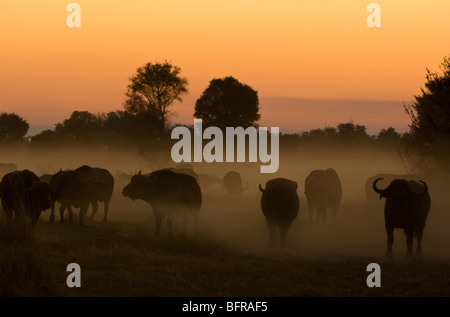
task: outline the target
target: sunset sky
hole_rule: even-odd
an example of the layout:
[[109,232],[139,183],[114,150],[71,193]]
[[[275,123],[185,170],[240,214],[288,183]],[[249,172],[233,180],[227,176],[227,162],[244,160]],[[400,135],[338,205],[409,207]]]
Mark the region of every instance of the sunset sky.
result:
[[[121,109],[128,80],[138,67],[146,63],[167,60],[180,67],[189,81],[189,92],[182,103],[173,106],[173,122],[192,124],[195,101],[213,78],[232,76],[256,89],[260,98],[261,126],[278,126],[283,131],[299,131],[336,125],[350,120],[365,125],[371,134],[390,126],[405,132],[409,120],[402,107],[402,103],[411,101],[424,85],[426,67],[436,72],[445,55],[450,54],[450,0],[420,1],[416,0],[376,1],[381,7],[381,28],[369,28],[366,23],[368,1],[362,0],[270,0],[195,0],[135,1],[111,0],[81,0],[77,1],[45,0],[36,1],[0,0],[0,112],[14,112],[25,118],[35,130],[52,127],[66,118],[75,110],[101,112]],[[81,5],[81,28],[68,28],[66,7],[71,1]]]

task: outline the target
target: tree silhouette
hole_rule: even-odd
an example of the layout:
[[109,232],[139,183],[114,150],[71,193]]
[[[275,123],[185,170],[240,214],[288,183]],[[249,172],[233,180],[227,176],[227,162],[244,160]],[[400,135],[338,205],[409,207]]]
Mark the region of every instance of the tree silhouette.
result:
[[5,143],[13,143],[22,140],[28,131],[29,125],[26,120],[14,113],[4,113],[6,112],[0,114],[0,142]]
[[398,133],[396,131],[393,127],[389,127],[388,129],[382,129],[379,133],[377,137],[378,141],[382,143],[382,144],[391,145],[399,145],[401,141],[401,135]]
[[159,119],[159,129],[162,133],[166,126],[170,113],[167,108],[176,100],[181,101],[181,95],[187,93],[187,88],[188,82],[186,78],[180,76],[181,69],[166,61],[163,63],[148,63],[143,66],[138,68],[136,72],[130,79],[130,83],[128,87],[124,104],[125,109],[132,114],[139,114],[146,113],[154,116]]
[[406,112],[411,119],[410,130],[406,138],[406,148],[410,156],[416,157],[416,163],[425,162],[435,166],[421,166],[417,168],[423,169],[444,168],[448,169],[448,162],[450,158],[450,55],[445,57],[440,66],[442,73],[437,73],[431,72],[427,67],[425,89],[422,88],[420,95],[415,96],[415,102],[404,106]]
[[236,127],[240,126],[245,127],[256,125],[256,122],[260,119],[259,108],[259,101],[257,92],[249,86],[241,83],[236,79],[230,76],[222,79],[214,79],[210,81],[209,85],[196,102],[194,117],[202,119],[205,126],[216,126],[223,129],[226,127]]
[[75,138],[84,135],[90,134],[94,134],[98,132],[102,129],[102,125],[101,121],[99,117],[87,111],[74,111],[69,118],[64,120],[62,124],[60,123],[55,126],[55,131],[59,133],[69,134],[70,136]]
[[365,125],[354,124],[353,122],[349,122],[345,123],[338,124],[337,131],[338,136],[346,143],[349,144],[351,143],[354,144],[361,144],[369,141],[371,137],[367,134]]

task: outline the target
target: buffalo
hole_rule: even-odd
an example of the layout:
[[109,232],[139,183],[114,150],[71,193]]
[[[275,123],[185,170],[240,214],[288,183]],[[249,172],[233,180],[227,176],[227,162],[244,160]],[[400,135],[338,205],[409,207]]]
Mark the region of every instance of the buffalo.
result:
[[90,189],[88,193],[93,210],[90,217],[92,221],[94,220],[96,213],[98,209],[98,202],[102,202],[104,205],[104,215],[103,222],[106,222],[110,204],[111,199],[113,194],[114,186],[114,178],[108,170],[103,168],[96,167],[92,167],[84,165],[75,170],[79,172],[89,181],[90,185]]
[[193,176],[181,173],[176,173],[167,169],[155,171],[147,175],[136,174],[132,178],[130,183],[122,189],[122,193],[124,197],[128,197],[133,200],[141,199],[150,204],[152,208],[156,223],[156,229],[154,235],[159,236],[163,217],[167,216],[168,235],[172,237],[172,226],[173,222],[176,217],[181,217],[183,225],[183,236],[186,231],[189,215],[193,217],[196,229],[198,232],[198,221],[199,213],[202,203],[202,195],[200,187],[197,181]]
[[243,185],[243,182],[241,176],[238,172],[234,171],[230,171],[225,174],[225,175],[223,179],[223,185],[229,194],[240,195],[242,194],[242,192],[248,189],[248,182],[245,188]]
[[431,199],[428,190],[428,186],[425,182],[402,179],[394,179],[386,189],[379,189],[376,184],[383,178],[378,178],[373,183],[373,190],[382,198],[386,198],[384,213],[385,219],[385,227],[387,235],[387,247],[386,256],[392,257],[392,247],[394,240],[393,232],[395,227],[403,229],[406,236],[407,252],[407,256],[411,257],[413,254],[412,248],[413,244],[413,238],[416,237],[417,241],[416,255],[421,255],[421,242],[423,233],[431,203]]
[[0,195],[2,206],[7,218],[11,219],[14,213],[18,217],[25,215],[31,219],[33,227],[35,226],[42,212],[50,207],[50,195],[51,193],[50,186],[46,183],[40,181],[37,175],[26,169],[24,170],[11,172],[5,175],[4,176],[0,184]]
[[90,184],[88,181],[80,172],[72,170],[61,170],[52,176],[50,187],[53,193],[51,203],[52,213],[50,217],[50,222],[54,222],[54,207],[57,200],[61,205],[59,210],[60,212],[60,221],[64,223],[64,212],[66,208],[68,209],[69,219],[69,223],[73,223],[73,214],[72,207],[80,208],[79,217],[79,224],[83,226],[84,222],[83,219],[87,211],[90,201],[89,192],[90,188]]
[[52,202],[52,213],[50,217],[50,222],[54,222],[54,205],[55,201],[61,202],[60,211],[61,222],[64,222],[64,212],[67,207],[69,214],[69,222],[73,223],[71,206],[80,208],[80,225],[84,224],[83,219],[86,214],[89,203],[94,207],[90,217],[93,221],[98,209],[98,202],[104,202],[104,217],[103,221],[106,222],[111,198],[113,193],[114,185],[114,179],[108,170],[101,168],[95,168],[84,165],[72,171],[61,171],[57,173],[52,177],[51,184],[55,196]]
[[287,232],[292,222],[297,218],[299,211],[299,198],[297,192],[297,183],[291,180],[283,178],[276,178],[267,182],[264,190],[260,183],[259,188],[262,193],[261,200],[261,207],[268,226],[272,242],[274,243],[276,238],[276,230],[278,226],[282,243],[285,244]]
[[342,196],[342,188],[340,180],[335,170],[331,168],[324,170],[315,170],[311,172],[305,180],[305,193],[308,205],[310,218],[313,219],[314,209],[316,212],[316,219],[320,219],[325,222],[327,211],[328,208],[332,208],[332,215],[333,221],[335,220],[337,211],[340,205]]

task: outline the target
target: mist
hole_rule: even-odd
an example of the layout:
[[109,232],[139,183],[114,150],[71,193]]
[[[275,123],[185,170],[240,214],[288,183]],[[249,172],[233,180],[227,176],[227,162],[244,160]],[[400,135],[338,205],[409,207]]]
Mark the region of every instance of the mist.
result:
[[[384,227],[384,199],[378,199],[369,206],[366,202],[365,183],[368,178],[378,173],[404,174],[408,172],[402,160],[396,151],[377,151],[373,149],[332,150],[324,148],[301,149],[295,150],[283,150],[280,154],[280,166],[277,173],[261,175],[259,163],[193,163],[194,171],[199,174],[204,173],[221,178],[230,170],[238,171],[248,188],[240,195],[229,195],[220,183],[202,189],[203,202],[200,212],[200,235],[243,253],[263,255],[282,254],[311,259],[343,259],[363,257],[383,258],[386,246],[386,235]],[[108,219],[113,223],[143,223],[150,234],[154,232],[155,224],[151,206],[143,201],[132,201],[121,194],[122,188],[129,183],[131,176],[139,172],[148,173],[158,169],[177,166],[166,153],[153,153],[147,156],[131,152],[99,150],[80,148],[55,151],[33,149],[16,150],[1,154],[1,162],[15,162],[19,169],[29,169],[39,176],[46,173],[55,173],[61,169],[74,169],[84,164],[108,169],[115,178],[115,186]],[[260,183],[264,188],[266,181],[280,176],[298,182],[297,192],[300,199],[300,209],[298,217],[294,220],[288,232],[287,243],[284,247],[270,244],[269,233],[260,205],[261,193],[258,188]],[[335,168],[342,184],[342,201],[334,224],[329,209],[325,223],[310,219],[304,189],[304,180],[312,170]],[[425,258],[447,259],[449,255],[447,246],[450,242],[449,221],[445,200],[445,182],[436,178],[432,179],[421,177],[428,184],[431,197],[431,208],[425,228],[422,245]],[[402,258],[406,255],[406,239],[402,230],[396,229],[394,233],[393,255]],[[50,214],[49,209],[41,214],[40,223],[47,222]],[[174,226],[175,234],[179,234],[180,223],[176,222]],[[166,235],[166,226],[163,222],[162,237]],[[97,218],[104,212],[101,203]],[[383,188],[389,185],[380,181],[379,186]]]

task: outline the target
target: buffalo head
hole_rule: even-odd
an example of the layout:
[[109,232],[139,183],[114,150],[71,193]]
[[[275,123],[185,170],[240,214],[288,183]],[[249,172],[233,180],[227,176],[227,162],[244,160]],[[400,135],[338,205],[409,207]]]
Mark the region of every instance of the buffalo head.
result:
[[132,177],[131,181],[128,185],[123,188],[122,193],[123,197],[128,197],[133,200],[142,199],[148,201],[152,199],[156,195],[155,191],[156,187],[156,180],[151,177],[146,176],[141,174],[141,170],[140,172]]

